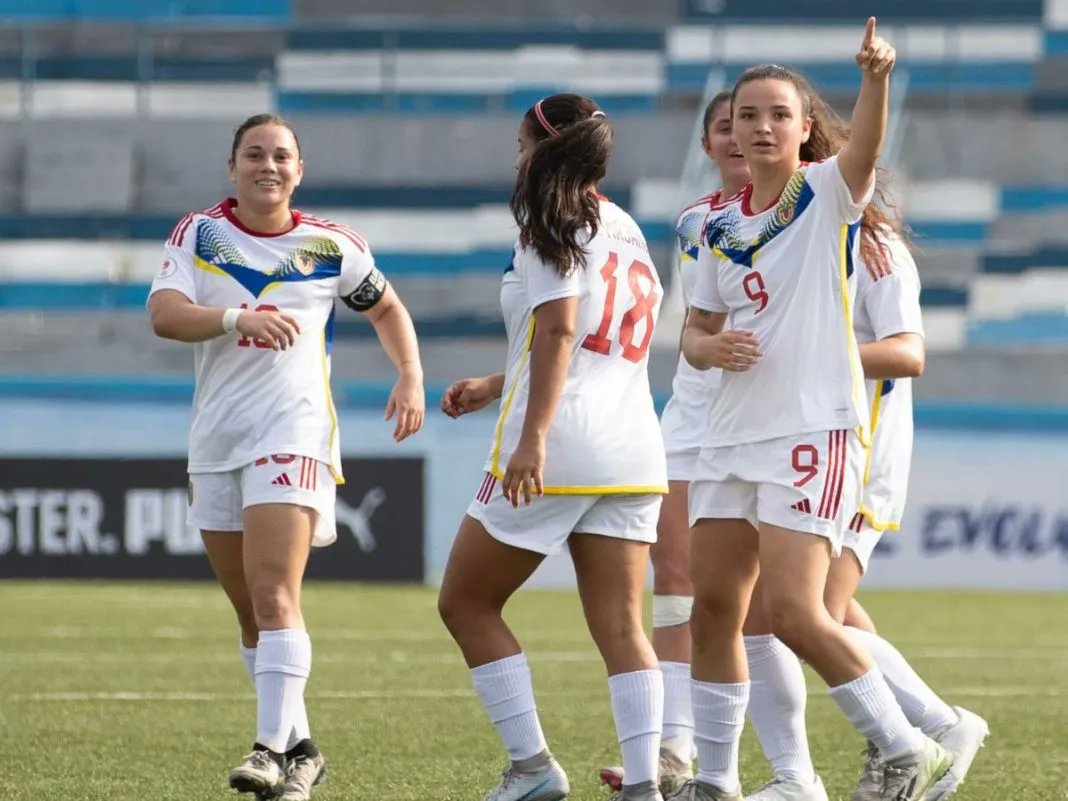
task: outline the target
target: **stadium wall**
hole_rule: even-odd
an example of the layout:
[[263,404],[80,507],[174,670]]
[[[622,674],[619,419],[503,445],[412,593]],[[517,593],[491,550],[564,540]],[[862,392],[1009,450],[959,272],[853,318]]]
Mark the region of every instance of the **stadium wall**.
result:
[[[1068,474],[1068,419],[1062,414],[1011,413],[995,408],[980,414],[947,406],[920,411],[908,511],[901,532],[887,534],[872,566],[867,586],[1037,590],[1068,590],[1068,500],[1062,492],[1063,475]],[[71,543],[63,510],[41,504],[19,511],[12,488],[35,486],[41,499],[45,490],[74,490],[63,461],[170,458],[174,487],[161,489],[184,501],[185,487],[181,466],[189,420],[188,407],[172,404],[112,403],[0,399],[0,557],[8,566],[0,575],[18,575],[15,560],[50,550],[67,561],[55,574],[73,575],[64,542]],[[486,413],[456,422],[431,411],[424,431],[410,441],[396,446],[378,411],[351,409],[340,414],[342,452],[348,459],[423,460],[422,483],[393,482],[355,525],[351,515],[339,528],[342,545],[357,566],[351,575],[376,576],[358,569],[359,549],[350,547],[362,524],[378,542],[423,536],[423,575],[429,584],[439,581],[457,525],[479,485],[495,417]],[[572,585],[573,575],[567,557],[549,559],[535,577],[542,586]],[[366,472],[345,488],[349,509],[358,509],[375,487]],[[200,548],[195,532],[170,533],[188,558]],[[422,505],[422,526],[410,516],[395,516],[396,507]],[[123,526],[141,543],[154,538],[140,523]],[[175,574],[147,564],[145,577]],[[48,572],[48,559],[25,567]],[[389,530],[390,521],[404,521],[405,530]],[[412,577],[409,564],[392,578]],[[157,522],[157,545],[168,539]],[[30,470],[36,471],[34,482],[25,480]],[[127,496],[125,514],[134,514]],[[40,458],[58,460],[41,467]]]

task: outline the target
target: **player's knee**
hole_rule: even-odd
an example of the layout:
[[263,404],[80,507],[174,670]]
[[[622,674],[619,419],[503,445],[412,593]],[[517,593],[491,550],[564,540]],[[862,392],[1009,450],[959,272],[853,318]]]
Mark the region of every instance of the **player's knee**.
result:
[[661,628],[677,626],[689,623],[692,613],[694,602],[692,594],[662,594],[654,593],[652,604],[653,628]]
[[260,630],[269,629],[285,628],[295,618],[300,616],[300,609],[296,594],[288,587],[276,584],[260,586],[251,590],[252,605],[254,612],[254,621]]
[[764,599],[764,608],[765,618],[773,634],[796,651],[810,641],[812,632],[817,622],[807,602],[787,596],[769,596]]
[[743,619],[743,600],[738,593],[732,593],[721,587],[715,589],[709,588],[695,589],[690,622],[694,642],[726,632],[734,633],[741,630]]
[[454,635],[476,625],[481,615],[490,612],[489,608],[478,603],[473,599],[465,597],[462,593],[443,590],[439,592],[437,606],[439,615],[446,628]]
[[652,559],[654,574],[654,600],[656,595],[673,596],[693,596],[693,589],[689,574],[689,568],[687,560],[668,555],[663,554]]

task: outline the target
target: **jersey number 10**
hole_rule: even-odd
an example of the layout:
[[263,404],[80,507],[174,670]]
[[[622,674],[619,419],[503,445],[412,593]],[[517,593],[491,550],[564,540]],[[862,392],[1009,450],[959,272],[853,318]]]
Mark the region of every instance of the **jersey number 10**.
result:
[[[242,336],[237,341],[237,346],[247,348],[251,346],[261,349],[272,349],[271,343],[260,338],[250,338],[246,336]],[[278,307],[268,304],[261,304],[252,310],[258,312],[263,311],[278,311]],[[247,309],[249,304],[243,302],[240,308]]]
[[[622,348],[621,355],[630,362],[638,363],[643,359],[649,349],[655,321],[654,312],[659,296],[655,290],[656,282],[650,267],[643,262],[634,260],[627,269],[627,283],[635,301],[634,305],[623,314],[619,330],[619,341]],[[618,254],[612,252],[599,272],[606,284],[605,304],[600,325],[595,333],[587,335],[582,344],[583,348],[604,355],[610,354],[612,342],[608,337],[613,319],[618,281],[616,274],[618,263]],[[635,327],[643,317],[646,322],[644,337],[639,345],[634,345]],[[643,286],[642,278],[646,279],[651,288],[647,293]]]

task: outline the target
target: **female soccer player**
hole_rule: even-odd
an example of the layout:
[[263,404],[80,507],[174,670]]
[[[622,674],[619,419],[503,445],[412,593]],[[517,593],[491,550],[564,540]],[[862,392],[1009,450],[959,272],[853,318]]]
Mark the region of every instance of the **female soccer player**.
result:
[[400,375],[387,403],[386,419],[397,416],[394,438],[400,441],[420,429],[424,414],[422,374],[414,328],[407,311],[376,266],[365,241],[349,228],[293,210],[289,204],[304,172],[299,143],[288,123],[278,116],[260,115],[247,119],[235,133],[228,167],[237,197],[181,219],[166,244],[163,267],[153,283],[148,305],[156,335],[194,344],[196,387],[189,457],[189,521],[201,530],[208,557],[236,612],[241,629],[241,651],[257,692],[257,730],[252,752],[229,774],[230,785],[240,791],[301,801],[324,774],[325,760],[311,741],[303,697],[311,666],[311,646],[301,613],[300,586],[311,546],[325,546],[335,541],[334,510],[336,486],[342,479],[336,415],[328,382],[335,298],[368,317]]
[[[666,455],[669,494],[663,498],[657,529],[657,540],[650,550],[654,574],[652,643],[662,669],[664,686],[664,712],[659,774],[660,790],[667,795],[692,776],[693,722],[690,695],[690,615],[694,599],[689,574],[690,531],[687,515],[687,486],[694,476],[700,446],[708,419],[708,403],[719,382],[720,370],[698,371],[680,355],[671,394],[660,420]],[[731,139],[730,90],[716,94],[704,110],[701,149],[719,168],[722,188],[693,202],[681,212],[676,226],[679,266],[684,299],[687,305],[696,281],[697,255],[704,221],[712,205],[739,192],[750,178],[746,161]],[[612,767],[601,769],[601,781],[616,789],[622,786],[622,768]],[[751,335],[743,332],[728,334],[741,342],[753,343]]]
[[628,215],[596,192],[612,150],[612,127],[593,101],[578,95],[560,93],[533,105],[520,122],[516,188],[511,205],[520,233],[511,263],[504,272],[501,299],[509,341],[505,373],[453,383],[442,398],[442,411],[456,418],[504,397],[483,481],[461,524],[448,561],[439,598],[439,612],[470,666],[473,684],[512,761],[499,785],[485,797],[493,801],[555,801],[569,794],[568,776],[550,754],[538,719],[527,658],[502,617],[502,607],[548,555],[567,545],[574,563],[587,624],[607,666],[612,706],[625,769],[620,799],[661,799],[656,783],[664,688],[656,657],[642,627],[642,604],[649,545],[653,541],[662,494],[667,491],[664,452],[647,376],[648,349],[663,293],[641,231]]
[[[952,761],[943,749],[910,725],[879,670],[825,609],[823,591],[832,556],[839,552],[847,518],[859,505],[868,423],[861,364],[852,328],[853,268],[860,219],[874,189],[875,165],[885,134],[889,76],[896,58],[892,47],[875,35],[875,18],[870,18],[857,59],[863,77],[848,140],[836,157],[808,164],[810,153],[823,145],[826,106],[797,74],[772,64],[750,69],[737,81],[732,99],[733,135],[749,164],[752,181],[741,195],[712,208],[705,230],[698,279],[682,344],[686,359],[700,370],[716,366],[728,371],[712,400],[709,426],[688,500],[693,532],[691,570],[695,585],[692,686],[699,771],[696,779],[679,794],[697,801],[741,798],[738,776],[738,743],[750,691],[742,628],[758,572],[764,577],[762,602],[774,633],[816,669],[851,722],[878,746],[885,758],[880,798],[898,801],[922,801]],[[727,342],[721,335],[729,313],[733,327],[753,332],[757,346]]]
[[[904,238],[889,219],[881,219],[878,225],[862,225],[854,326],[864,370],[871,418],[872,442],[862,502],[845,535],[842,555],[831,563],[824,597],[829,611],[873,657],[910,722],[941,745],[953,758],[952,768],[929,791],[929,801],[940,801],[959,788],[989,729],[984,719],[961,707],[950,707],[925,684],[895,647],[877,635],[872,628],[853,622],[846,613],[883,531],[898,529],[905,505],[913,439],[911,378],[922,374],[925,353],[920,305],[920,284],[916,266]],[[765,749],[776,770],[776,778],[746,801],[807,801],[827,796],[813,788],[813,770],[807,747],[804,721],[805,685],[788,681],[782,668],[768,672],[759,690],[754,679],[749,711]],[[869,742],[868,759],[853,801],[879,801],[883,777],[882,758],[877,748]],[[798,660],[790,653],[775,660],[781,666]],[[767,639],[747,636],[746,644]]]

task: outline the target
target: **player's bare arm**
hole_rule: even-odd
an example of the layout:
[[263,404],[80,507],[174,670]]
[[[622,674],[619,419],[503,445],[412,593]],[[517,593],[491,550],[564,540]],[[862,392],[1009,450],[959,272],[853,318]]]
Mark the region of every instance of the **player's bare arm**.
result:
[[398,378],[389,397],[385,412],[386,421],[397,417],[393,434],[395,441],[400,442],[421,428],[425,415],[425,395],[423,383],[423,373],[414,326],[409,313],[389,283],[383,289],[380,299],[362,313],[374,327],[377,335],[387,355],[398,371]]
[[505,376],[502,372],[487,376],[461,379],[451,383],[442,396],[440,407],[443,413],[455,419],[465,414],[478,411],[502,396]]
[[916,333],[906,332],[886,337],[876,342],[858,345],[866,379],[877,380],[918,377],[922,375],[925,365],[925,342],[923,337]]
[[838,156],[839,168],[855,202],[863,201],[875,179],[875,166],[885,138],[888,116],[889,78],[896,60],[896,52],[892,46],[876,33],[876,18],[870,17],[856,60],[862,72],[861,88],[852,114],[850,138]]
[[682,347],[684,356],[693,367],[700,370],[715,368],[736,372],[741,372],[748,369],[757,362],[762,353],[752,332],[739,330],[722,331],[728,314],[724,312],[712,312],[695,307],[691,307],[683,333]]
[[[224,308],[199,306],[177,290],[166,289],[153,293],[149,301],[150,318],[153,329],[158,337],[191,343],[207,341],[229,333],[234,330],[245,336],[268,342],[273,350],[284,350],[295,343],[300,327],[295,317],[280,311],[229,310]],[[227,314],[234,316],[233,327],[227,327]]]
[[534,494],[543,495],[542,477],[545,458],[545,439],[554,416],[567,376],[577,322],[579,299],[575,296],[543,303],[534,310],[535,326],[530,355],[530,392],[521,435],[517,446],[509,462],[502,481],[502,490],[515,507],[522,496],[526,504],[530,503]]

